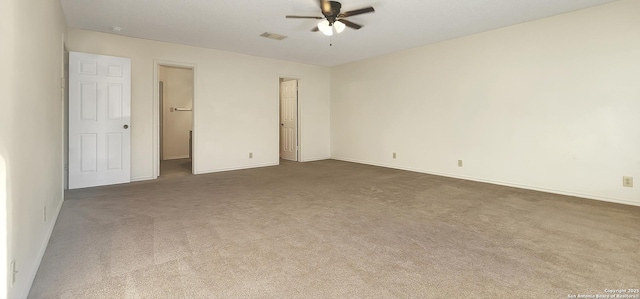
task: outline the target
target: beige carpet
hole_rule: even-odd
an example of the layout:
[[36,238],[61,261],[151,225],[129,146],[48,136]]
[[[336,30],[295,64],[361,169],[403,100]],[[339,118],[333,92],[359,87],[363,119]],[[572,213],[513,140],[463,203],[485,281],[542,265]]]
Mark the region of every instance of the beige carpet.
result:
[[166,160],[160,161],[160,177],[158,177],[162,179],[169,178],[174,178],[192,175],[192,159],[174,159],[172,160]]
[[308,163],[284,163],[279,166],[69,191],[30,294],[32,298],[431,298],[566,298],[571,294],[603,294],[605,289],[640,288],[640,208],[350,163],[328,160]]

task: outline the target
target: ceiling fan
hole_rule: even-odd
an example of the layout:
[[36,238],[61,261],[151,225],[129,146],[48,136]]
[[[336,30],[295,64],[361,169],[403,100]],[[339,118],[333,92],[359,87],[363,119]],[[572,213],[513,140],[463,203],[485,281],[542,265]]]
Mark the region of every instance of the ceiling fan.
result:
[[312,31],[321,31],[324,35],[332,36],[335,28],[335,32],[340,33],[347,27],[357,30],[364,26],[357,24],[345,19],[345,18],[366,13],[370,13],[375,11],[373,7],[370,6],[365,8],[344,12],[339,12],[342,6],[340,2],[335,1],[319,0],[320,6],[324,17],[308,16],[297,16],[287,15],[286,18],[305,19],[315,19],[322,20],[317,26],[312,29]]

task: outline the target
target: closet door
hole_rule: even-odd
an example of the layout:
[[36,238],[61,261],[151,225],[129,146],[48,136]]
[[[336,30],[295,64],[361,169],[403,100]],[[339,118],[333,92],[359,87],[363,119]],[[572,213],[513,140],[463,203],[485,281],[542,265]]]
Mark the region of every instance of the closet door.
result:
[[69,189],[115,184],[130,182],[130,132],[131,110],[130,106],[131,98],[131,60],[126,58],[107,56],[74,52],[69,52]]

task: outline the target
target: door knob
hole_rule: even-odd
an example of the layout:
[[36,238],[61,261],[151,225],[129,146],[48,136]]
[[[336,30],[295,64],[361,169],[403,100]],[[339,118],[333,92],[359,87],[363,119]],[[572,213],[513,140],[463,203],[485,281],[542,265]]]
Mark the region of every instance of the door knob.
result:
[[284,126],[284,123],[281,123],[281,126]]
[[125,124],[123,127],[125,128],[123,129],[128,129],[129,126]]

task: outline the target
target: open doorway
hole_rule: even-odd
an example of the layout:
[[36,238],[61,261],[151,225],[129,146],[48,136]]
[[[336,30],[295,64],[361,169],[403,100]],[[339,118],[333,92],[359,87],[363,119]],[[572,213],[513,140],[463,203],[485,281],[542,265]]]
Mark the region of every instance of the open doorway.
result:
[[193,107],[194,93],[194,69],[190,67],[160,64],[157,69],[158,86],[159,136],[159,177],[164,178],[180,177],[193,174],[193,135],[194,113]]
[[279,143],[280,145],[280,160],[298,161],[299,157],[298,112],[298,86],[299,80],[294,78],[283,78],[281,77],[279,81],[279,94],[280,98],[279,102],[280,108],[280,125]]

